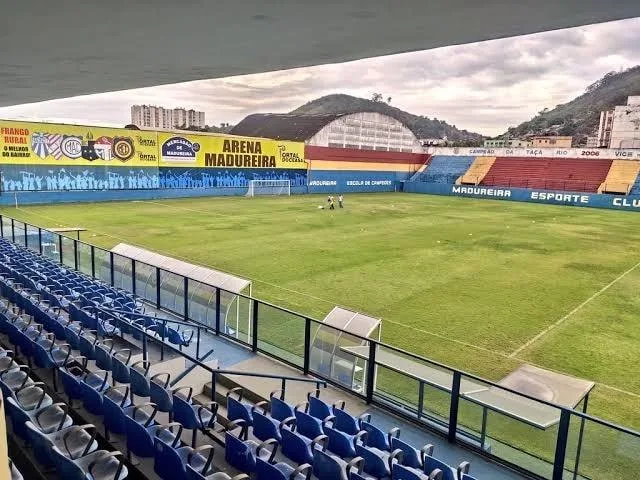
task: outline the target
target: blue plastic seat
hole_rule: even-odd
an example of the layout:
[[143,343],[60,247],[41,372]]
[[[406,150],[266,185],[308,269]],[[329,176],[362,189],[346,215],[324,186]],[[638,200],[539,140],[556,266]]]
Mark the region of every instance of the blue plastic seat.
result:
[[124,480],[128,475],[128,471],[121,458],[122,454],[118,451],[114,452],[109,452],[105,450],[98,450],[75,460],[68,457],[58,448],[54,446],[51,449],[56,469],[60,477],[66,480]]
[[[258,444],[251,440],[247,440],[248,430],[248,426],[244,420],[240,419],[229,423],[225,436],[225,461],[242,472],[249,474],[255,471],[257,458],[261,458],[266,461],[272,463],[275,456],[277,443],[273,440]],[[230,432],[239,428],[238,437]]]
[[197,433],[198,430],[205,432],[213,428],[215,424],[218,407],[217,402],[212,401],[204,405],[194,404],[192,400],[193,388],[189,386],[185,386],[173,390],[173,419],[187,429],[192,430],[192,447],[195,448]]
[[268,404],[265,402],[260,402],[254,406],[251,413],[253,421],[253,426],[252,433],[258,440],[265,441],[273,437],[279,443],[281,442],[280,425],[281,422],[274,418],[268,416],[265,410],[261,412],[259,409],[260,407],[265,408]]
[[64,335],[67,342],[74,350],[80,350],[79,341],[80,335],[83,329],[81,322],[71,322],[64,327]]
[[46,467],[52,466],[54,462],[51,450],[55,445],[61,452],[70,458],[75,459],[88,455],[98,449],[98,444],[95,438],[97,431],[94,425],[71,426],[49,433],[45,433],[39,428],[35,426],[32,422],[28,421],[25,425],[29,442],[39,463]]
[[393,450],[398,449],[402,451],[402,458],[399,463],[408,467],[422,470],[424,466],[424,460],[427,455],[431,456],[433,454],[434,446],[429,444],[424,446],[420,451],[416,450],[413,446],[396,437],[397,438],[391,438],[391,446]]
[[26,384],[14,391],[9,392],[5,399],[14,398],[17,404],[25,411],[29,411],[47,406],[53,404],[53,399],[46,392],[44,383],[40,382],[34,382],[32,383]]
[[112,377],[115,382],[122,383],[130,383],[130,371],[129,364],[132,354],[131,349],[122,349],[112,354]]
[[96,329],[99,335],[105,337],[110,337],[117,336],[121,334],[120,330],[115,323],[115,321],[104,318],[99,317],[97,321]]
[[251,478],[245,474],[239,474],[233,477],[223,472],[204,472],[197,470],[193,467],[188,464],[186,465],[187,477],[190,480],[248,480]]
[[399,438],[400,434],[400,429],[396,427],[392,428],[387,434],[374,425],[367,421],[362,420],[360,423],[360,428],[367,432],[366,445],[380,450],[391,451],[391,438]]
[[314,450],[313,467],[313,474],[320,479],[325,480],[349,480],[349,472],[354,468],[358,471],[362,472],[362,458],[356,457],[348,462],[329,454],[326,452],[316,449]]
[[392,475],[393,480],[442,480],[442,472],[437,469],[431,472],[428,476],[422,472],[409,467],[407,467],[398,463],[394,463],[392,467]]
[[390,453],[356,443],[355,450],[358,457],[362,458],[364,462],[363,467],[364,472],[376,479],[383,479],[391,477],[392,465],[397,462],[397,458],[402,456],[402,452],[400,450],[396,450]]
[[25,424],[29,421],[43,432],[48,433],[70,426],[73,422],[72,418],[68,415],[68,406],[63,403],[57,403],[30,410],[24,410],[15,398],[10,397],[6,401],[7,412],[11,420],[14,432],[24,440],[28,440],[28,434]]
[[[243,420],[247,426],[253,426],[252,407],[254,406],[247,403],[243,403],[243,390],[240,386],[229,390],[226,395],[227,407],[227,416],[230,421]],[[234,399],[234,394],[238,396]]]
[[95,358],[96,366],[101,369],[110,371],[112,368],[112,358],[114,346],[114,343],[112,339],[105,339],[101,340],[98,340],[95,345]]
[[[154,457],[154,440],[157,430],[162,426],[154,421],[157,411],[155,404],[151,403],[145,403],[138,405],[133,405],[125,409],[125,426],[127,441],[127,456],[133,454],[141,458]],[[163,438],[170,442],[175,438],[170,429],[174,427],[182,428],[180,424],[176,423],[168,423],[162,431]]]
[[90,360],[95,360],[96,358],[95,348],[99,340],[97,336],[97,332],[95,330],[83,329],[79,334],[78,344],[78,348],[81,354],[85,357]]
[[311,478],[312,470],[312,466],[307,463],[299,465],[295,468],[284,462],[280,462],[273,464],[271,464],[260,458],[256,459],[255,480],[308,480]]
[[277,390],[270,393],[270,413],[271,417],[280,422],[286,419],[294,416],[294,408],[283,400],[284,391],[280,390]]
[[441,471],[441,480],[456,480],[457,472],[451,467],[445,463],[431,455],[425,455],[424,460],[423,470],[426,475],[431,475],[434,471],[439,470]]
[[296,428],[297,433],[306,437],[312,439],[324,434],[322,426],[322,421],[317,418],[310,415],[301,410],[295,410]]
[[335,418],[333,424],[333,428],[350,435],[354,435],[363,429],[360,426],[362,421],[370,422],[371,414],[368,413],[364,414],[359,418],[355,418],[343,409],[339,408],[333,408],[333,414]]
[[74,400],[79,400],[83,398],[83,390],[81,384],[82,380],[86,374],[86,358],[78,356],[71,359],[64,365],[60,367],[59,374],[63,389],[69,400],[70,407],[73,407]]
[[14,352],[10,350],[7,350],[0,348],[0,373],[17,368],[20,366],[15,362],[14,357]]
[[52,369],[53,375],[53,386],[55,391],[57,391],[57,373],[58,367],[65,364],[68,360],[71,354],[71,347],[67,344],[56,344],[54,335],[50,333],[48,334],[41,334],[34,343],[34,361],[37,367],[48,369]]
[[282,454],[291,460],[299,464],[309,463],[313,463],[313,452],[317,449],[324,451],[327,445],[328,437],[323,434],[317,437],[312,440],[299,434],[295,430],[295,418],[291,417],[282,422],[280,428],[281,438]]
[[476,480],[475,478],[470,475],[469,476],[470,467],[470,463],[465,461],[462,461],[464,462],[460,463],[457,469],[457,479],[460,480]]
[[330,416],[332,417],[334,408],[344,409],[344,401],[337,402],[337,405],[332,406],[328,404],[319,398],[320,394],[320,390],[316,390],[315,392],[309,392],[307,395],[309,405],[307,413],[312,416],[320,420],[323,420]]
[[168,327],[166,329],[166,337],[169,342],[173,344],[178,346],[181,351],[183,346],[189,346],[194,335],[194,330],[185,330],[175,329]]
[[123,434],[126,432],[126,416],[124,410],[132,405],[129,394],[129,386],[122,385],[108,388],[103,395],[103,409],[104,415],[103,420],[105,431],[105,436],[108,441],[110,433]]
[[150,378],[150,399],[156,406],[158,410],[169,414],[170,422],[173,418],[173,396],[170,388],[170,374],[166,372],[161,372],[154,375]]
[[349,435],[336,429],[332,425],[335,417],[329,416],[324,421],[322,426],[324,433],[328,439],[327,450],[336,455],[342,458],[352,458],[356,456],[356,445],[360,440],[368,434],[364,431],[361,431],[354,435]]
[[[162,433],[168,427],[162,426],[157,429],[154,439],[155,452],[154,461],[154,471],[164,480],[188,480],[186,468],[187,463],[197,470],[198,469],[208,470],[212,462],[214,451],[212,447],[208,445],[195,449],[188,446],[183,446],[180,440],[181,426],[172,440],[166,440],[166,436],[163,437]],[[201,452],[209,451],[208,456],[204,456]]]
[[157,324],[153,319],[146,317],[142,318],[138,318],[131,323],[138,328],[133,328],[132,334],[135,339],[139,340],[143,340],[143,333],[138,329],[142,329],[145,332],[155,332]]
[[79,384],[82,391],[82,397],[84,408],[95,415],[104,415],[102,393],[109,387],[108,380],[108,371],[101,370],[99,371],[87,372]]
[[24,365],[18,365],[17,367],[3,371],[0,375],[0,387],[5,398],[12,396],[13,392],[21,389],[26,386],[33,384],[34,382],[30,377],[30,370],[28,366]]
[[148,375],[151,363],[145,360],[141,360],[131,365],[129,370],[130,378],[131,395],[135,395],[143,397],[150,397],[150,379]]

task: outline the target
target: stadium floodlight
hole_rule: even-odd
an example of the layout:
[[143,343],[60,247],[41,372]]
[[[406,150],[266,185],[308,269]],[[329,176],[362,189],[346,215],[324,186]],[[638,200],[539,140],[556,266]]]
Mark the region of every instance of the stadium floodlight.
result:
[[248,188],[247,197],[253,197],[259,195],[284,195],[289,196],[291,193],[291,184],[290,180],[250,180]]

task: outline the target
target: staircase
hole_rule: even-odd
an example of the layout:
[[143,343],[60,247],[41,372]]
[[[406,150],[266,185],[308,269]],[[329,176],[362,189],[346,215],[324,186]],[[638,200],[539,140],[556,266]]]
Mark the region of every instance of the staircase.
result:
[[622,194],[627,195],[631,190],[635,183],[640,171],[640,162],[628,160],[614,160],[608,173],[604,181],[598,189],[598,193],[605,193]]
[[457,185],[463,184],[468,185],[477,185],[482,181],[493,165],[497,157],[477,157],[466,172],[455,181]]

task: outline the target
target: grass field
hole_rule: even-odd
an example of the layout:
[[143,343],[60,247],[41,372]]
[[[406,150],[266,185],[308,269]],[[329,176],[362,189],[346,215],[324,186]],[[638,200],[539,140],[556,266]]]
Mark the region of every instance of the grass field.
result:
[[297,196],[282,198],[213,198],[1,208],[2,213],[43,227],[80,226],[88,228],[81,239],[108,248],[122,241],[253,279],[255,296],[321,319],[336,303],[383,318],[383,341],[497,381],[524,361],[598,382],[590,404],[590,413],[640,429],[640,376],[637,369],[640,356],[640,280],[640,215],[626,212],[408,194],[346,195],[346,209],[333,211],[317,209],[325,197]]

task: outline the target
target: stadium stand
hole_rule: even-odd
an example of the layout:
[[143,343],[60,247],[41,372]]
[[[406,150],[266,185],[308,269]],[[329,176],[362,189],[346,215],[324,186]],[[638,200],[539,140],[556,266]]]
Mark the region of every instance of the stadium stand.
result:
[[458,178],[466,172],[474,161],[476,157],[470,156],[460,156],[436,155],[431,158],[428,166],[425,171],[420,174],[416,180],[424,182],[433,183],[453,184]]
[[640,195],[640,175],[637,176],[633,184],[629,193],[631,195]]
[[456,184],[465,184],[478,185],[485,177],[495,162],[496,157],[476,157],[468,170],[460,177],[456,180]]
[[640,162],[627,160],[613,160],[611,167],[604,181],[598,189],[598,193],[629,194],[636,181],[638,174],[640,171]]
[[[349,480],[390,478],[424,480],[471,480],[468,461],[453,467],[435,455],[432,444],[418,449],[400,438],[400,429],[383,430],[369,414],[357,418],[345,409],[345,402],[331,403],[321,396],[319,388],[307,394],[305,402],[294,405],[286,402],[284,388],[260,403],[259,397],[236,387],[225,390],[214,381],[206,389],[181,381],[200,363],[180,349],[186,344],[184,335],[170,335],[182,322],[145,314],[147,306],[130,293],[56,263],[41,254],[0,239],[0,386],[5,396],[11,436],[16,437],[43,471],[52,467],[65,480],[123,480],[128,477],[179,480],[302,479]],[[175,378],[161,370],[174,358],[192,363]],[[127,449],[125,454],[113,449],[112,442]],[[313,379],[293,378],[298,382],[321,383]],[[219,444],[225,455],[215,455]],[[286,377],[273,376],[285,385]],[[239,371],[232,374],[261,375]],[[168,361],[164,351],[174,354]],[[160,347],[160,358],[153,357]]]
[[498,157],[495,161],[482,181],[480,185],[511,187],[574,191],[595,193],[604,181],[611,166],[612,160],[559,159],[547,158],[530,158]]

